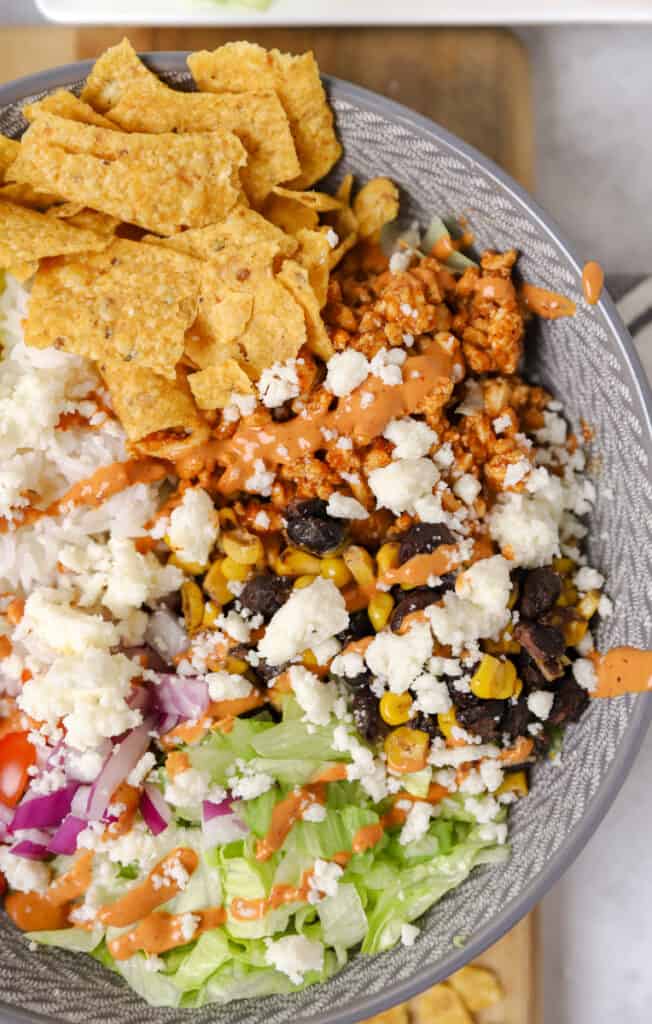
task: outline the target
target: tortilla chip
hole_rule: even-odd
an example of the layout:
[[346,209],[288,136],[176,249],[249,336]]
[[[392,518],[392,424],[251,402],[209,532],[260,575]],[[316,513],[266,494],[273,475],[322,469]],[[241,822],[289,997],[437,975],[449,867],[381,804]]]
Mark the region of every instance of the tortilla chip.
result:
[[473,1020],[457,992],[444,984],[438,984],[410,1002],[414,1024],[474,1024]]
[[253,87],[257,91],[276,90],[288,118],[302,172],[288,182],[295,189],[305,189],[324,176],[341,156],[341,147],[334,132],[333,117],[321,81],[317,64],[311,51],[298,57],[281,53],[277,50],[267,51],[255,44],[239,42],[226,44],[212,53],[205,51],[193,54],[188,59],[188,65],[200,90],[221,93],[237,93],[251,91]]
[[284,285],[270,275],[258,281],[253,296],[253,314],[247,327],[238,340],[253,374],[257,376],[265,367],[296,357],[301,347],[307,340],[307,332],[303,310]]
[[20,151],[20,142],[0,134],[0,182],[4,182],[5,178],[5,173],[17,157]]
[[319,213],[331,211],[340,209],[343,205],[341,201],[335,197],[323,192],[315,191],[297,191],[279,186],[275,186],[272,191],[277,195],[300,204]]
[[343,204],[340,210],[325,215],[324,220],[334,229],[339,239],[339,244],[330,252],[329,263],[331,270],[335,267],[352,247],[356,244],[358,237],[358,222],[357,217],[350,204],[353,181],[353,176],[349,174],[345,176],[336,194]]
[[473,964],[462,968],[447,979],[447,983],[461,996],[468,1009],[473,1013],[475,1013],[492,1006],[504,999],[504,992],[498,979],[494,973],[486,968]]
[[48,217],[55,217],[79,228],[91,231],[98,235],[107,239],[107,243],[113,238],[120,223],[118,219],[109,215],[92,210],[77,204],[62,204],[48,210]]
[[16,184],[5,184],[0,187],[0,199],[28,208],[43,211],[48,209],[54,205],[61,202],[61,198],[49,193],[42,192],[34,189],[30,185]]
[[39,101],[25,105],[21,111],[28,122],[32,122],[39,116],[45,113],[51,113],[77,122],[111,129],[116,127],[108,119],[99,114],[88,104],[67,90],[60,89]]
[[66,254],[99,251],[107,247],[108,239],[90,230],[61,221],[48,215],[0,199],[0,266],[6,269],[22,282],[36,272],[39,260]]
[[399,210],[399,192],[395,184],[389,179],[380,177],[369,181],[358,193],[353,203],[353,210],[358,222],[358,233],[360,238],[377,241],[382,227],[397,218]]
[[277,275],[277,280],[283,284],[303,310],[306,324],[308,348],[325,361],[329,361],[334,352],[327,331],[320,314],[320,304],[310,284],[308,272],[305,268],[295,261],[287,260]]
[[140,452],[164,458],[176,458],[185,449],[205,441],[209,435],[209,429],[196,407],[184,372],[179,370],[174,380],[165,379],[131,363],[109,361],[99,366],[110,393],[113,406],[130,440]]
[[288,234],[292,235],[297,234],[301,229],[313,230],[318,227],[319,219],[317,212],[298,202],[294,198],[290,199],[272,192],[265,201],[261,211],[267,220],[281,228]]
[[124,91],[130,86],[140,81],[146,82],[150,78],[154,77],[140,60],[129,40],[125,37],[119,44],[106,50],[95,63],[87,79],[81,94],[81,99],[96,111],[103,114],[119,103]]
[[[143,240],[148,243],[167,246],[200,259],[215,259],[229,247],[236,247],[241,250],[247,247],[266,246],[271,243],[271,254],[291,255],[297,251],[298,241],[286,234],[255,211],[246,207],[239,206],[234,208],[224,220],[204,228],[189,230],[165,239],[149,236]],[[269,250],[261,249],[261,254]]]
[[211,410],[225,407],[230,403],[233,392],[241,394],[250,394],[253,390],[252,384],[246,374],[234,360],[228,360],[218,366],[209,367],[199,372],[190,375],[188,381],[198,407],[204,410]]
[[83,259],[71,258],[41,267],[33,285],[25,328],[26,343],[38,347],[54,345],[98,361],[125,361],[174,380],[176,364],[183,354],[186,330],[196,319],[199,291],[199,276],[196,261],[177,253],[117,238],[104,252],[87,254]]
[[213,133],[193,134],[130,135],[69,121],[52,114],[42,114],[23,136],[20,155],[11,167],[12,180],[55,193],[70,201],[78,202],[160,234],[172,234],[184,227],[199,227],[223,219],[241,195],[238,169],[245,163],[246,155],[241,143],[234,135]]
[[296,261],[307,270],[311,286],[318,301],[320,310],[326,304],[330,271],[329,262],[331,248],[326,230],[314,231],[301,230],[297,234],[297,239],[299,243],[299,250],[296,256]]
[[252,318],[254,301],[253,295],[245,291],[234,290],[225,285],[218,268],[209,264],[202,266],[200,303],[198,317],[186,341],[186,353],[200,369],[220,364],[227,359],[243,358],[238,341],[245,331]]
[[[385,1011],[384,1012],[366,1020],[363,1024],[409,1024],[408,1007],[405,1003]],[[438,1024],[434,1020],[431,1024]]]

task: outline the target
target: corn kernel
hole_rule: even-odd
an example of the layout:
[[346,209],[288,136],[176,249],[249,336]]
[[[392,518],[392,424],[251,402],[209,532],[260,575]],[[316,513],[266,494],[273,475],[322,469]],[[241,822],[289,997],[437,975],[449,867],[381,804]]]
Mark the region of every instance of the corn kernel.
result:
[[567,575],[574,571],[575,567],[575,562],[571,559],[567,557],[560,557],[554,559],[552,564],[555,571],[562,575]]
[[564,625],[564,639],[567,646],[575,646],[580,643],[586,634],[588,629],[588,622],[586,619],[580,620],[574,619]]
[[408,693],[398,694],[389,692],[384,694],[380,701],[380,713],[383,720],[388,724],[394,726],[401,725],[408,721],[410,716],[410,709],[412,705],[412,698]]
[[521,650],[521,646],[517,641],[513,639],[511,627],[508,627],[503,633],[498,641],[488,639],[483,642],[484,650],[491,654],[518,654]]
[[438,727],[446,739],[451,737],[453,728],[460,727],[456,715],[455,708],[451,707],[448,712],[437,714]]
[[318,662],[316,657],[314,653],[311,649],[308,649],[303,652],[302,657],[302,661],[305,666],[312,669],[318,667]]
[[247,579],[251,572],[251,566],[239,563],[228,557],[225,557],[221,564],[222,573],[227,580],[232,581],[243,581]]
[[264,555],[262,543],[259,537],[244,530],[233,530],[224,534],[222,541],[224,551],[228,558],[239,564],[253,565]]
[[342,556],[345,563],[357,583],[362,586],[370,586],[375,580],[375,565],[374,560],[371,555],[365,548],[355,545],[351,545],[344,551]]
[[222,605],[227,603],[233,599],[233,595],[228,587],[227,581],[222,570],[224,559],[218,559],[212,563],[203,581],[203,588],[212,600],[218,605]]
[[480,699],[506,699],[514,695],[516,680],[516,669],[511,661],[501,661],[486,653],[482,658],[479,666],[472,677],[470,685],[472,693]]
[[429,746],[429,739],[428,734],[420,730],[412,729],[407,726],[400,726],[387,737],[384,744],[388,767],[395,772],[404,773],[410,773],[422,770],[426,765]]
[[207,565],[195,562],[186,561],[179,557],[177,553],[173,552],[169,558],[168,563],[173,565],[190,575],[200,575],[207,571]]
[[309,586],[313,583],[316,578],[314,575],[306,574],[296,578],[293,584],[293,589],[303,589]]
[[580,616],[588,621],[596,612],[598,608],[601,595],[598,590],[593,590],[586,593],[578,602],[576,610]]
[[250,666],[246,660],[233,656],[229,656],[226,658],[225,665],[226,671],[232,674],[239,675],[244,675],[248,670]]
[[313,555],[295,548],[287,547],[275,560],[273,566],[278,575],[288,576],[319,575],[321,570],[321,563],[320,559]]
[[379,592],[372,597],[368,605],[368,616],[376,632],[380,632],[387,624],[394,607],[394,600],[390,593],[384,592]]
[[495,795],[500,795],[506,793],[514,793],[520,796],[527,796],[529,791],[527,776],[525,771],[517,771],[508,773],[497,790]]
[[203,620],[204,610],[204,603],[201,589],[195,582],[187,581],[181,585],[181,591],[182,610],[186,627],[189,633],[197,631],[201,626]]
[[202,621],[202,629],[207,629],[214,625],[221,612],[220,606],[211,600],[210,600],[205,603]]
[[218,516],[221,528],[227,531],[235,529],[238,527],[238,520],[235,512],[231,505],[218,510]]
[[321,563],[321,576],[326,579],[330,579],[338,588],[342,588],[352,581],[352,576],[343,559],[334,557],[325,557]]
[[399,542],[388,542],[381,546],[376,555],[376,561],[380,577],[390,570],[398,567],[399,563],[399,554],[400,546]]
[[578,600],[578,592],[575,586],[568,580],[564,580],[564,581],[561,593],[556,603],[558,607],[570,607],[575,605]]

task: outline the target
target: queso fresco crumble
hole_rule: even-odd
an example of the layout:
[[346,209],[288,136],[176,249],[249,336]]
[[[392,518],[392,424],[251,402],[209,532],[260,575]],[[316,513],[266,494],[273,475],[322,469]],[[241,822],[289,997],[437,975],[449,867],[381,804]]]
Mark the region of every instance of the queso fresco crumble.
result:
[[623,654],[596,655],[590,622],[612,611],[602,575],[588,564],[583,545],[595,489],[586,475],[586,437],[570,429],[554,396],[519,376],[527,323],[533,315],[572,316],[571,301],[513,281],[516,251],[468,256],[473,236],[453,237],[437,217],[427,229],[397,230],[398,189],[383,177],[355,189],[347,176],[334,195],[310,189],[336,163],[341,151],[314,60],[238,42],[188,58],[197,92],[176,93],[145,68],[126,40],[99,58],[79,98],[62,90],[24,109],[29,126],[21,142],[1,140],[0,261],[6,272],[0,305],[3,352],[0,368],[0,880],[6,913],[30,941],[92,954],[152,1004],[190,1007],[294,989],[327,978],[353,956],[420,941],[416,919],[478,866],[508,858],[508,805],[527,797],[529,769],[538,758],[559,756],[560,735],[596,697],[618,692]]

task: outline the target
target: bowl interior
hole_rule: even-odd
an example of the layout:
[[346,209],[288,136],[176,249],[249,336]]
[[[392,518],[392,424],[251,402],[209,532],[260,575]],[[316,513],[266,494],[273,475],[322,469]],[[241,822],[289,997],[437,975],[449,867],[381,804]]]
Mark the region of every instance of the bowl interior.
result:
[[[331,176],[334,182],[351,170],[359,180],[386,174],[402,186],[402,219],[427,225],[432,214],[466,216],[480,248],[519,249],[519,273],[529,281],[566,294],[578,303],[575,318],[539,324],[530,340],[527,371],[563,401],[565,413],[576,426],[582,416],[596,432],[593,450],[598,497],[590,525],[590,559],[606,574],[615,614],[600,626],[599,641],[604,647],[620,643],[651,647],[652,594],[649,588],[652,554],[648,525],[652,513],[650,395],[630,342],[609,298],[590,308],[581,298],[580,267],[551,223],[513,181],[477,153],[430,122],[385,99],[340,81],[328,82],[346,155]],[[356,958],[327,983],[291,997],[271,997],[193,1011],[193,1019],[206,1021],[343,1024],[375,1014],[447,976],[509,929],[559,877],[598,825],[626,775],[649,720],[649,699],[624,697],[612,702],[594,702],[580,724],[568,730],[561,760],[538,766],[532,793],[511,814],[512,859],[498,869],[482,868],[429,912],[415,946],[401,947],[375,958]],[[188,1011],[150,1009],[118,980],[86,957],[50,951],[29,952],[24,940],[3,916],[0,922],[0,992],[7,1016],[93,1022],[104,1019],[108,1008],[116,1024],[189,1019]],[[89,66],[77,64],[0,89],[0,131],[17,136],[24,126],[18,101],[66,85],[79,85]],[[183,54],[160,54],[150,60],[167,82],[179,88],[190,88]]]

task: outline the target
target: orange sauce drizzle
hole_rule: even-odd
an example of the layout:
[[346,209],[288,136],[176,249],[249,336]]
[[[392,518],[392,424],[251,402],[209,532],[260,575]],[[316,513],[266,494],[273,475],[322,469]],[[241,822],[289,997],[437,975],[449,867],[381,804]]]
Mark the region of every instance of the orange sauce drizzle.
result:
[[144,881],[131,889],[115,902],[99,909],[97,917],[101,923],[108,926],[123,927],[133,924],[148,916],[151,912],[177,895],[183,889],[178,880],[179,865],[188,876],[195,871],[198,864],[198,855],[193,849],[186,847],[178,847],[173,850],[155,866]]
[[598,262],[594,261],[589,261],[584,266],[582,276],[582,284],[584,297],[588,304],[594,305],[599,301],[604,284],[604,271]]
[[325,787],[323,783],[312,783],[307,786],[296,789],[274,806],[270,826],[266,836],[258,841],[256,851],[256,859],[260,861],[266,861],[282,846],[295,823],[301,819],[308,808],[316,804],[324,805],[326,797]]
[[[155,911],[150,914],[132,930],[111,940],[107,944],[110,952],[116,960],[125,960],[140,950],[153,955],[159,954],[185,944],[189,940],[184,937],[182,928],[184,915],[175,915],[161,911]],[[194,917],[198,919],[196,928],[192,936],[193,941],[206,931],[216,928],[226,922],[226,910],[222,906],[192,912]]]
[[525,305],[530,311],[543,318],[552,320],[564,317],[573,317],[576,312],[576,304],[566,296],[529,284],[523,284],[520,289],[520,295]]
[[617,697],[629,692],[652,692],[652,651],[623,646],[612,649],[604,655],[592,655],[597,677],[597,685],[591,696],[599,698]]

